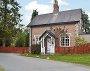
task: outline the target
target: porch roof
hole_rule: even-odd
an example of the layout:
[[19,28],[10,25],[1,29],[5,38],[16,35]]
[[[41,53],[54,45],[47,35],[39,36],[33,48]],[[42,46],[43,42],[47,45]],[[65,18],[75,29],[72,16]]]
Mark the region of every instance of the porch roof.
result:
[[51,32],[51,30],[47,30],[38,38],[40,39],[47,33],[49,35],[55,38],[56,38],[54,34],[54,33]]

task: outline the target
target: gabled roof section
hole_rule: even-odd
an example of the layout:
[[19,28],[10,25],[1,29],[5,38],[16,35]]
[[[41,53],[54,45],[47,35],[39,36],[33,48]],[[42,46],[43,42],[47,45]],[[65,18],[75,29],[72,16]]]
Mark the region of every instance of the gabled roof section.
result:
[[[55,14],[53,13],[46,14],[38,15],[32,20],[28,26],[31,26],[44,25],[56,23],[69,22],[74,21],[80,21],[81,19],[81,17],[82,9],[73,9],[75,10],[62,11],[58,13]],[[64,24],[65,23],[63,23],[63,24]]]
[[55,38],[55,36],[50,30],[46,30],[39,38],[40,39],[47,33],[49,35]]

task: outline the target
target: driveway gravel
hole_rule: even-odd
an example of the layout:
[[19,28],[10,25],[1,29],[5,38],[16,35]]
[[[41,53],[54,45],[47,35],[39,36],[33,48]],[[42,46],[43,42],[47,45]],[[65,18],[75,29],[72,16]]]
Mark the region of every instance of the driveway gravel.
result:
[[80,65],[69,63],[55,61],[47,60],[36,58],[26,57],[17,55],[17,54],[4,53],[0,53],[0,65],[4,67],[6,70],[7,71],[90,71],[90,68],[82,65]]

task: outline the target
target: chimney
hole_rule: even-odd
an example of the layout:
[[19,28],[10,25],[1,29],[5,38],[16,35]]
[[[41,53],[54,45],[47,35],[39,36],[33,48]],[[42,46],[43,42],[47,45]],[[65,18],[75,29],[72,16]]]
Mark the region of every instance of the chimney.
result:
[[58,1],[56,0],[54,0],[53,9],[53,13],[58,13],[59,11]]

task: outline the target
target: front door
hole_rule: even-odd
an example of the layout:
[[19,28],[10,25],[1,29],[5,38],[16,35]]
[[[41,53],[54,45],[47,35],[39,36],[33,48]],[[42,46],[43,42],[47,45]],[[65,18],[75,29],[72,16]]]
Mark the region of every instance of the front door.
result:
[[47,38],[47,52],[46,50],[47,54],[54,53],[55,50],[53,49],[55,48],[54,43],[51,42],[55,41],[50,39],[52,38]]
[[50,53],[51,50],[50,49],[52,48],[51,39],[49,37],[47,40],[47,53]]

